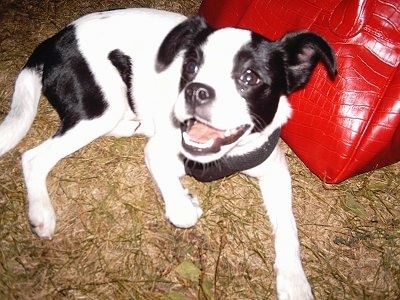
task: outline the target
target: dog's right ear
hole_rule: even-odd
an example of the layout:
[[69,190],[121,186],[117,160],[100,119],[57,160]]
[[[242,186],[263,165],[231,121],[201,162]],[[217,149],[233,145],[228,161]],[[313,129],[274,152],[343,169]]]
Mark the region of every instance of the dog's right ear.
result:
[[208,33],[212,31],[212,28],[205,22],[204,18],[199,16],[195,16],[187,19],[178,25],[170,31],[161,44],[158,51],[156,62],[156,71],[161,72],[165,70],[172,62],[180,51],[189,47],[193,42],[198,35],[202,32],[206,32]]

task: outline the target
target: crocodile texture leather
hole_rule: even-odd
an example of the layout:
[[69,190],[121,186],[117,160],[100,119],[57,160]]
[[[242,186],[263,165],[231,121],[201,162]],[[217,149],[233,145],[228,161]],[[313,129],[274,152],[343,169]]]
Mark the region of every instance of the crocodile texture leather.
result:
[[318,65],[306,88],[292,94],[289,99],[294,109],[294,115],[282,131],[282,137],[312,172],[327,183],[336,183],[356,175],[400,161],[400,0],[280,0],[204,0],[200,8],[200,14],[204,16],[213,27],[234,26],[253,30],[270,39],[278,39],[288,31],[307,29],[320,34],[332,45],[338,59],[338,75],[334,81],[330,80],[322,65]]

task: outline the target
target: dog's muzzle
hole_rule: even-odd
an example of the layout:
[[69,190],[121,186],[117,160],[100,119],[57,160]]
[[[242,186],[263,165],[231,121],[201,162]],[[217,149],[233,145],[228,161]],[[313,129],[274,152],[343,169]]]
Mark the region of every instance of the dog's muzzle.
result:
[[185,103],[188,114],[193,116],[192,118],[188,119],[181,123],[182,137],[182,146],[184,150],[193,155],[204,155],[218,153],[221,149],[221,147],[234,143],[247,132],[251,125],[249,124],[242,125],[234,128],[222,130],[211,126],[208,121],[210,118],[210,105],[215,99],[215,92],[213,88],[205,84],[196,82],[191,82],[185,89]]

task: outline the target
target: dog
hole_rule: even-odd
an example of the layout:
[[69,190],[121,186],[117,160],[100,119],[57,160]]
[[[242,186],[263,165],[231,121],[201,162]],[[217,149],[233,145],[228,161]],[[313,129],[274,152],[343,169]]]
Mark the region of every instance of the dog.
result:
[[312,299],[313,295],[301,263],[296,225],[291,206],[291,180],[284,155],[277,145],[282,127],[291,115],[288,95],[304,86],[308,81],[316,65],[322,62],[331,78],[335,76],[337,69],[333,50],[323,38],[312,32],[304,31],[288,33],[278,40],[271,41],[252,31],[233,28],[214,29],[200,16],[186,17],[177,13],[141,8],[131,8],[89,14],[73,22],[56,34],[38,45],[17,77],[10,111],[0,126],[0,156],[15,147],[28,131],[35,117],[41,93],[45,95],[60,117],[60,126],[53,136],[36,147],[22,154],[22,167],[27,193],[29,222],[34,232],[41,238],[51,239],[55,232],[56,218],[46,186],[46,176],[58,161],[101,136],[107,135],[125,137],[140,134],[149,137],[144,150],[146,164],[165,202],[165,216],[175,227],[186,228],[194,226],[203,212],[196,197],[181,186],[180,177],[190,175],[201,181],[212,181],[239,172],[257,178],[274,234],[276,280],[278,299]]

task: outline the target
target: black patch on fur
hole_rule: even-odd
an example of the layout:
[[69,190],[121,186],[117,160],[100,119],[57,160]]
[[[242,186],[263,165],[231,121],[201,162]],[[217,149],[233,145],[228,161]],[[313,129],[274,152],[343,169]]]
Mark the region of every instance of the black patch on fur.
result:
[[198,46],[196,47],[192,47],[185,52],[183,65],[182,66],[181,74],[181,78],[179,86],[179,92],[181,92],[185,86],[194,80],[197,74],[191,75],[188,74],[184,71],[186,63],[187,63],[192,60],[196,62],[198,66],[200,69],[204,62],[204,58],[202,49]]
[[330,77],[333,80],[337,73],[337,65],[334,52],[328,43],[320,36],[312,32],[306,31],[295,32],[287,33],[279,42],[285,54],[285,58],[287,75],[287,92],[290,93],[304,86],[309,80],[314,69],[319,62],[322,62]]
[[158,51],[156,63],[156,72],[163,72],[172,62],[180,51],[185,50],[192,49],[199,45],[199,43],[203,43],[207,37],[214,29],[209,26],[201,16],[196,16],[187,19],[171,30],[162,43]]
[[69,25],[54,36],[46,40],[36,48],[26,64],[26,68],[33,68],[43,73],[42,81],[43,87],[43,93],[60,116],[61,124],[59,129],[55,135],[61,135],[77,124],[80,120],[89,119],[93,119],[103,114],[107,107],[104,97],[100,88],[96,82],[87,63],[78,48],[74,25]]
[[285,94],[286,88],[285,69],[281,53],[277,51],[273,43],[269,41],[257,34],[253,33],[250,42],[242,47],[238,52],[234,60],[233,77],[236,78],[241,74],[247,70],[251,70],[257,74],[261,81],[259,85],[244,88],[237,83],[238,92],[246,99],[255,126],[252,132],[260,132],[271,123],[275,116],[281,95]]
[[131,58],[120,50],[119,49],[115,49],[109,53],[108,57],[111,62],[116,68],[127,87],[127,96],[129,104],[130,107],[133,112],[135,112],[134,101],[132,93],[132,74],[133,76]]
[[247,101],[253,121],[256,125],[252,132],[261,131],[272,122],[277,111],[280,98],[283,95],[288,95],[297,89],[303,87],[308,81],[317,63],[321,61],[325,66],[332,79],[336,74],[336,62],[333,51],[326,41],[319,36],[311,32],[297,32],[287,34],[280,40],[274,42],[270,41],[255,33],[252,33],[251,42],[243,46],[238,52],[234,60],[233,77],[237,79],[245,70],[251,70],[257,74],[261,80],[259,85],[242,87],[237,80],[238,91]]
[[[215,29],[207,25],[203,30],[199,31],[196,36],[193,37],[191,42],[187,50],[184,54],[184,58],[183,69],[186,62],[190,60],[196,61],[199,68],[204,64],[204,57],[203,52],[201,47],[206,41],[209,35],[213,33]],[[180,93],[186,85],[195,79],[195,76],[186,76],[182,69],[182,75],[179,87]]]

